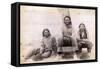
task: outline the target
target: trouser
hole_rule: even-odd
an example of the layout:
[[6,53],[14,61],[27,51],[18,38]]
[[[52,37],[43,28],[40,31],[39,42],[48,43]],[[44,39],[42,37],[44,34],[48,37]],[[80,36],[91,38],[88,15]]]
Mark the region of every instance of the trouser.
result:
[[[63,38],[58,40],[58,54],[61,55],[63,55],[61,56],[66,58],[69,57],[73,57],[74,53],[78,48],[77,44],[75,39],[70,37],[65,37]],[[68,51],[70,52],[67,51],[67,50],[68,50],[67,47],[74,47],[69,49],[72,49]],[[64,50],[61,48],[64,47],[65,48],[66,46],[66,51],[62,51]],[[74,50],[73,51],[73,49],[74,49]]]
[[78,46],[79,50],[77,51],[81,52],[82,50],[82,48],[87,48],[87,51],[90,52],[91,52],[92,46],[93,46],[91,42],[89,41],[87,41],[83,40],[85,41],[80,41],[78,42]]
[[35,54],[33,54],[33,60],[38,61],[38,60],[42,60],[43,58],[47,58],[51,56],[52,52],[52,50],[48,50],[44,49],[39,51],[42,51],[42,53],[38,52]]
[[32,57],[33,60],[38,61],[44,59],[42,58],[47,58],[51,56],[52,52],[52,50],[41,49],[39,48],[37,49],[33,49],[33,51],[28,54],[25,59],[26,60]]
[[64,51],[60,48],[65,47],[75,47],[73,49],[75,50],[73,51],[78,50],[78,48],[77,43],[75,39],[70,37],[71,38],[67,37],[69,38],[66,37],[64,38],[62,38],[58,39],[58,50],[56,51],[60,52],[58,51],[62,52],[61,51],[63,52]]

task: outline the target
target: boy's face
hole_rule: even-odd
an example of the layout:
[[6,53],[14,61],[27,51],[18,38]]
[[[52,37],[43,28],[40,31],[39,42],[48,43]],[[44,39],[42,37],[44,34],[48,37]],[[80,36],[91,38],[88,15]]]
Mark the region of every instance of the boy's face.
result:
[[80,25],[80,29],[83,30],[85,29],[85,26],[84,25]]
[[67,17],[64,19],[64,23],[67,25],[72,21]]
[[49,32],[48,31],[44,31],[44,36],[48,37],[49,36]]

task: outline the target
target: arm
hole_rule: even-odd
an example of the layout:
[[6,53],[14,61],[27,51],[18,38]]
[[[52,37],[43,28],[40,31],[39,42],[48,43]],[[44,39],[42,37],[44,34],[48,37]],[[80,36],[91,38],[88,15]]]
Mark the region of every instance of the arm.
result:
[[53,36],[52,41],[53,46],[56,46],[57,45],[56,40]]
[[42,54],[43,53],[45,49],[45,45],[43,39],[41,42],[41,48],[42,48],[40,52]]

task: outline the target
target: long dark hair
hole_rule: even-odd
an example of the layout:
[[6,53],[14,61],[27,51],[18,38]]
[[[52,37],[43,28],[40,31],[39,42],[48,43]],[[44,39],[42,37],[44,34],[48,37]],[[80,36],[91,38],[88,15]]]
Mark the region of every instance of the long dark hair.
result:
[[[81,23],[79,26],[80,29],[81,24],[82,25],[85,27],[84,31],[82,31],[79,29],[79,33],[81,39],[87,38],[87,31],[85,25],[86,24]],[[85,34],[83,38],[82,36],[82,32],[85,32],[83,33]]]
[[69,26],[70,25],[72,24],[71,19],[71,17],[69,16],[65,16],[64,19],[65,21],[65,18],[69,18],[70,20]]
[[47,31],[48,31],[49,35],[47,36],[51,36],[49,29],[45,28],[47,29],[43,29],[42,35],[44,36],[42,37],[45,37],[44,32]]

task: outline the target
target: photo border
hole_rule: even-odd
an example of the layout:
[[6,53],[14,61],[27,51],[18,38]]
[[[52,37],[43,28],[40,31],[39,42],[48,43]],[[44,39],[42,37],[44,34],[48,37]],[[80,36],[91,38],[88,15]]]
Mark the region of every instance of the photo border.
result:
[[[98,35],[97,30],[98,32],[97,25],[97,18],[98,20],[97,15],[98,15],[97,12],[98,14],[97,10],[98,8],[97,7],[83,6],[79,6],[69,5],[65,5],[51,4],[36,3],[29,3],[21,2],[18,2],[14,3],[11,5],[15,7],[13,7],[12,8],[12,12],[15,11],[15,13],[11,13],[12,17],[11,16],[12,22],[15,22],[15,25],[13,25],[10,27],[12,28],[17,32],[13,33],[13,31],[11,34],[16,36],[11,36],[12,40],[15,39],[16,39],[15,42],[15,46],[17,47],[13,48],[12,46],[11,50],[13,51],[11,51],[12,54],[11,55],[12,58],[10,59],[12,60],[11,63],[12,65],[20,67],[18,66],[32,66],[41,65],[45,65],[60,64],[64,64],[73,63],[77,63],[92,62],[97,62],[98,60],[97,56],[98,57],[97,53],[98,49],[97,51],[97,44],[98,40],[97,37],[98,37],[97,33]],[[38,63],[30,63],[20,64],[20,6],[34,6],[49,7],[54,7],[65,8],[69,8],[84,9],[94,9],[95,11],[95,59],[84,60],[80,60],[68,61],[52,62],[48,62]],[[11,40],[12,45],[14,45],[14,42],[13,44]],[[15,54],[15,58],[14,60],[14,55]],[[15,28],[11,27],[14,26]],[[16,9],[14,10],[13,11],[14,8]],[[14,53],[12,53],[12,52],[16,52]],[[13,18],[14,17],[16,18]]]

